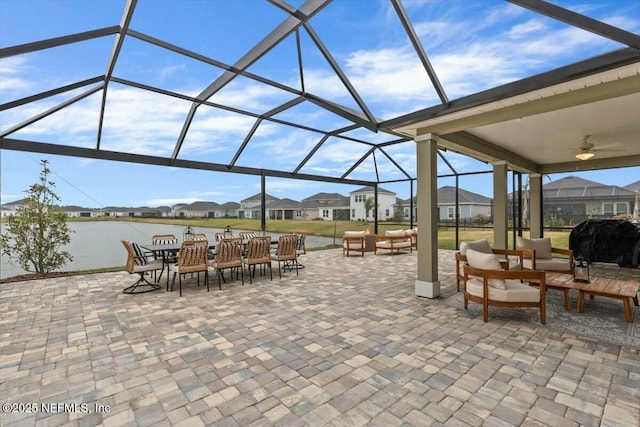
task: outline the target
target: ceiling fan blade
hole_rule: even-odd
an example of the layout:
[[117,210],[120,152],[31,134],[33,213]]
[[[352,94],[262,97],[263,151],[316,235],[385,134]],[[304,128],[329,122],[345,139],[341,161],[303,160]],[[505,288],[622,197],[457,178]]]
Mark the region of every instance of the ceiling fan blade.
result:
[[618,148],[622,147],[622,144],[618,142],[614,143],[598,145],[596,145],[592,148],[599,151],[605,150],[608,150],[612,148]]

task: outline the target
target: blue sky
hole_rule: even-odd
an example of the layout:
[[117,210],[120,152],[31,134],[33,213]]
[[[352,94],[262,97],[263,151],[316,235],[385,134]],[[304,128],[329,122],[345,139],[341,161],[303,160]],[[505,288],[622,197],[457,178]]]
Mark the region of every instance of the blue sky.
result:
[[[501,1],[411,1],[402,2],[450,100],[620,48],[612,42]],[[63,204],[91,207],[114,206],[158,206],[200,200],[239,201],[260,191],[260,177],[123,163],[1,150],[0,155],[0,196],[3,203],[24,197],[24,191],[38,179],[41,159],[47,159]],[[334,1],[309,22],[373,115],[383,120],[439,103],[438,98],[416,57],[393,8],[387,1]],[[263,1],[186,1],[140,0],[129,28],[231,65],[287,16],[283,11]],[[115,83],[109,85],[101,147],[108,150],[166,156],[172,152],[191,102]],[[113,45],[113,37],[105,37],[76,44],[0,59],[0,104],[103,74]],[[3,0],[0,4],[0,48],[119,24],[125,0],[70,1]],[[128,36],[114,70],[114,76],[194,97],[222,74],[222,70]],[[199,108],[178,158],[228,164],[255,122],[253,117],[213,108]],[[293,170],[321,137],[318,133],[264,121],[237,162],[238,166]],[[16,132],[9,137],[94,148],[101,98],[98,93]],[[300,32],[305,91],[356,110],[360,108],[333,72],[329,64],[305,30]],[[291,99],[293,95],[240,76],[209,100],[259,115]],[[299,172],[330,176],[343,173],[368,150],[367,146],[332,136]],[[290,36],[249,68],[252,73],[298,89],[302,87],[294,36]],[[636,1],[571,1],[556,4],[637,33],[640,28],[640,3]],[[359,187],[267,177],[267,193],[299,200],[319,192],[349,193]],[[301,123],[313,129],[334,130],[350,123],[306,101],[275,116],[279,119]],[[0,130],[5,130],[88,89],[84,88],[0,113]],[[624,186],[640,179],[640,167],[574,174],[604,184]],[[405,171],[415,177],[415,143],[406,141],[387,150]],[[491,197],[491,177],[488,173],[460,179],[462,188]],[[459,173],[491,169],[490,165],[448,152],[447,157]],[[404,174],[380,154],[375,158],[382,180],[400,180]],[[348,176],[355,179],[375,180],[374,160],[370,157]],[[394,140],[392,136],[359,130],[344,135],[379,142]],[[409,183],[382,184],[402,198],[409,197]],[[438,185],[454,185],[453,179],[442,179]],[[439,173],[452,173],[441,163]]]

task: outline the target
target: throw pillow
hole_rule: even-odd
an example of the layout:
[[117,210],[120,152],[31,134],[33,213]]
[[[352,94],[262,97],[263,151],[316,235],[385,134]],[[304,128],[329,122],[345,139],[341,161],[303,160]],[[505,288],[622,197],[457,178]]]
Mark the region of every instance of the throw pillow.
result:
[[[552,248],[550,238],[526,239],[528,238],[518,237],[517,240],[517,247],[520,247],[535,250],[536,259],[552,259]],[[525,253],[524,258],[531,258]]]
[[473,250],[488,254],[492,254],[492,251],[488,241],[485,239],[478,240],[469,242],[461,242],[460,249],[460,253],[465,256],[468,249],[473,249]]
[[[467,249],[466,255],[468,264],[474,268],[486,270],[502,270],[498,257],[492,253],[488,254],[471,249]],[[505,280],[501,279],[489,279],[489,285],[498,289],[506,290],[507,286]]]

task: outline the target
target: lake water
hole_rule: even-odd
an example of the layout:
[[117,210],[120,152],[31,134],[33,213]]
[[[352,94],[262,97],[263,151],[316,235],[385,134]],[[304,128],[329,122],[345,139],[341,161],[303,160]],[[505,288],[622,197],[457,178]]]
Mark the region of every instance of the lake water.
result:
[[[174,234],[181,242],[185,227],[172,225],[140,223],[121,221],[110,222],[96,221],[94,222],[72,222],[68,223],[71,230],[71,243],[63,248],[73,256],[73,261],[60,268],[61,271],[71,271],[109,267],[124,266],[126,259],[126,251],[120,240],[128,240],[137,242],[141,244],[150,243],[153,235],[158,234]],[[2,255],[0,267],[0,278],[5,278],[27,273],[19,267],[10,264],[8,257]],[[306,248],[324,247],[334,243],[333,238],[324,237],[308,236],[306,240]],[[213,241],[215,232],[222,232],[222,229],[199,227],[194,227],[194,232],[204,232]],[[278,237],[279,233],[268,233],[273,237]],[[232,230],[236,236],[241,230]],[[3,227],[2,232],[6,231]]]

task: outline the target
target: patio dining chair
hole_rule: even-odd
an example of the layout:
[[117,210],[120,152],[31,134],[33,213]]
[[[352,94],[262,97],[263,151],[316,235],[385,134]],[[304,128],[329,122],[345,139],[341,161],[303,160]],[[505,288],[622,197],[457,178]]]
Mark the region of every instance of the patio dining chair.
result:
[[257,236],[256,232],[241,232],[240,231],[239,236],[243,241],[245,243]]
[[236,279],[239,271],[242,277],[242,285],[244,285],[244,272],[242,254],[242,239],[238,238],[227,238],[219,241],[216,246],[216,258],[212,265],[215,268],[218,279],[219,288],[221,291],[221,280],[226,283],[224,276],[224,269],[231,269],[230,277],[233,278],[233,273],[236,269]]
[[[175,235],[171,234],[158,234],[152,236],[151,242],[153,245],[166,244],[177,244],[178,240]],[[154,252],[153,255],[155,260],[161,259],[166,267],[167,271],[169,264],[177,262],[177,253],[169,253],[161,252],[163,253]],[[157,281],[161,278],[164,271],[164,267],[161,271],[160,276],[157,277]]]
[[154,291],[160,289],[160,285],[149,282],[145,276],[146,274],[164,270],[164,265],[162,260],[154,260],[149,258],[139,246],[137,243],[124,240],[121,241],[127,252],[127,258],[125,268],[129,274],[139,274],[138,280],[133,284],[124,289],[122,292],[128,294],[133,294]]
[[[255,277],[255,269],[257,265],[260,265],[262,271],[264,271],[264,267],[268,265],[271,281],[272,279],[272,275],[271,254],[270,250],[271,240],[271,236],[257,236],[248,241],[246,255],[243,261],[245,265],[247,265],[249,272],[250,283],[252,283],[252,277]],[[251,269],[253,266],[253,274]]]
[[200,273],[204,272],[204,279],[207,286],[207,291],[209,291],[208,266],[207,254],[209,245],[207,240],[187,240],[182,243],[178,256],[177,263],[170,265],[170,270],[173,271],[173,276],[171,290],[174,288],[176,276],[179,278],[179,295],[182,296],[182,277],[186,274],[190,274],[197,273],[197,284],[200,285]]
[[297,257],[298,257],[297,250],[297,243],[298,237],[294,234],[285,234],[280,236],[275,253],[271,259],[278,262],[279,277],[282,278],[282,271],[288,268],[291,272],[294,268],[296,271],[297,276],[299,267]]

